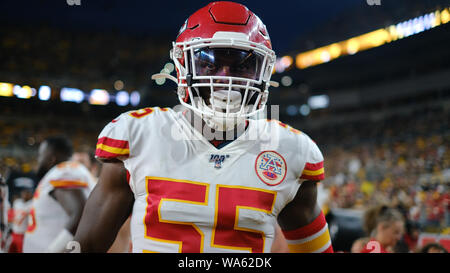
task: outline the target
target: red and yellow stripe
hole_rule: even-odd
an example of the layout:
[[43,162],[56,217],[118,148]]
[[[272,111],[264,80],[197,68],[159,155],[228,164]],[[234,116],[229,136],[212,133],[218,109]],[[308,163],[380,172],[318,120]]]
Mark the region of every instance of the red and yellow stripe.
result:
[[102,158],[128,157],[129,155],[129,142],[127,141],[114,139],[106,137],[103,137],[98,140],[96,147],[96,156]]
[[325,174],[324,170],[323,161],[322,161],[318,163],[306,163],[304,169],[300,178],[315,181],[325,180]]
[[74,180],[51,180],[50,183],[54,188],[81,188],[79,187],[85,188],[83,187],[88,187],[88,183],[86,182]]
[[287,241],[290,252],[297,253],[333,253],[333,248],[332,248],[330,235],[328,230],[328,226],[322,211],[319,216],[311,223],[306,226],[302,227],[295,230],[287,231],[283,230],[283,233]]

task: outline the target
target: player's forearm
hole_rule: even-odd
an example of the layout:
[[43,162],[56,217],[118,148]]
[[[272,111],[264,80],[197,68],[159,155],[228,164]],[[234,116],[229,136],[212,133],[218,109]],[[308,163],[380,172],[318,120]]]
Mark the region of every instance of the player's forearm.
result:
[[313,181],[305,181],[301,185],[294,198],[280,213],[278,217],[278,222],[282,230],[293,230],[306,225],[310,223],[320,214],[321,210],[317,203],[317,183]]
[[304,181],[300,187],[293,201],[284,208],[278,217],[278,221],[286,239],[290,252],[299,252],[303,253],[314,252],[324,252],[329,253],[333,251],[327,223],[321,209],[320,208],[317,203],[317,182],[313,181]]
[[62,207],[65,211],[68,217],[68,221],[66,222],[65,229],[73,235],[74,235],[77,229],[78,224],[81,218],[86,201],[86,197],[83,188],[71,188],[67,189],[63,188],[58,188],[53,190],[50,194]]
[[80,244],[81,252],[106,252],[111,246],[120,228],[129,215],[132,207],[133,199],[125,193],[119,193],[121,192],[106,194],[102,193],[101,187],[96,187],[89,198],[86,205],[76,233],[74,240]]
[[73,235],[75,234],[77,229],[83,212],[84,206],[86,202],[86,199],[82,200],[83,199],[79,199],[77,203],[73,203],[71,210],[66,210],[67,213],[69,218],[65,226],[65,229],[71,233]]

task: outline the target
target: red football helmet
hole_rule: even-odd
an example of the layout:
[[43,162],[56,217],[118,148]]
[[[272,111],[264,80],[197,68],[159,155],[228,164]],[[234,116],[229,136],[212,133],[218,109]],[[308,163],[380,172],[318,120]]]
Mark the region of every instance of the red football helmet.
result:
[[268,95],[268,89],[271,84],[276,87],[276,83],[270,81],[276,58],[265,26],[259,18],[246,7],[235,2],[213,2],[202,8],[189,17],[181,28],[170,54],[177,70],[177,78],[166,74],[158,74],[153,78],[166,77],[178,83],[178,96],[181,104],[201,115],[208,125],[217,130],[223,131],[234,128],[237,123],[264,110]]

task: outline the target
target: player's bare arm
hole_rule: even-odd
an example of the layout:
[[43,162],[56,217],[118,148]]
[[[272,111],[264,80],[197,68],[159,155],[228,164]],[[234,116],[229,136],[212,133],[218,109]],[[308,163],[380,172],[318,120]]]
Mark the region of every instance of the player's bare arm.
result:
[[134,197],[127,182],[126,175],[126,170],[121,161],[103,163],[99,181],[89,197],[85,206],[81,220],[75,236],[74,240],[80,243],[81,248],[81,252],[106,252],[111,246],[116,236],[123,224],[128,218],[131,212],[134,201]]
[[301,185],[294,198],[280,213],[278,217],[278,222],[285,236],[288,241],[288,245],[291,252],[332,252],[331,244],[326,221],[322,212],[317,203],[317,185],[318,181],[304,181]]
[[72,234],[75,234],[77,227],[83,211],[84,206],[86,202],[86,198],[83,193],[82,189],[72,188],[74,189],[56,188],[51,193],[52,197],[59,203],[67,214],[69,219],[66,225],[66,229]]
[[282,230],[292,230],[300,227],[305,226],[310,223],[319,215],[321,211],[317,204],[317,182],[313,181],[304,181],[301,185],[296,195],[292,201],[281,211],[278,217],[278,222]]
[[130,216],[122,226],[117,235],[114,242],[110,248],[109,247],[108,253],[126,253],[130,251],[131,236],[130,231],[130,224],[131,218]]

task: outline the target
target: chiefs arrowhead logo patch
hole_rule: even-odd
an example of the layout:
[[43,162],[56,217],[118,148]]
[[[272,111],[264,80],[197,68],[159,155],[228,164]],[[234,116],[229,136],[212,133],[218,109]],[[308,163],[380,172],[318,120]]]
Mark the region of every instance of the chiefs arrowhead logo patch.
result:
[[287,166],[285,160],[281,155],[274,151],[262,151],[257,157],[255,163],[255,170],[257,175],[261,181],[270,186],[274,186],[282,183],[286,176],[287,170]]

